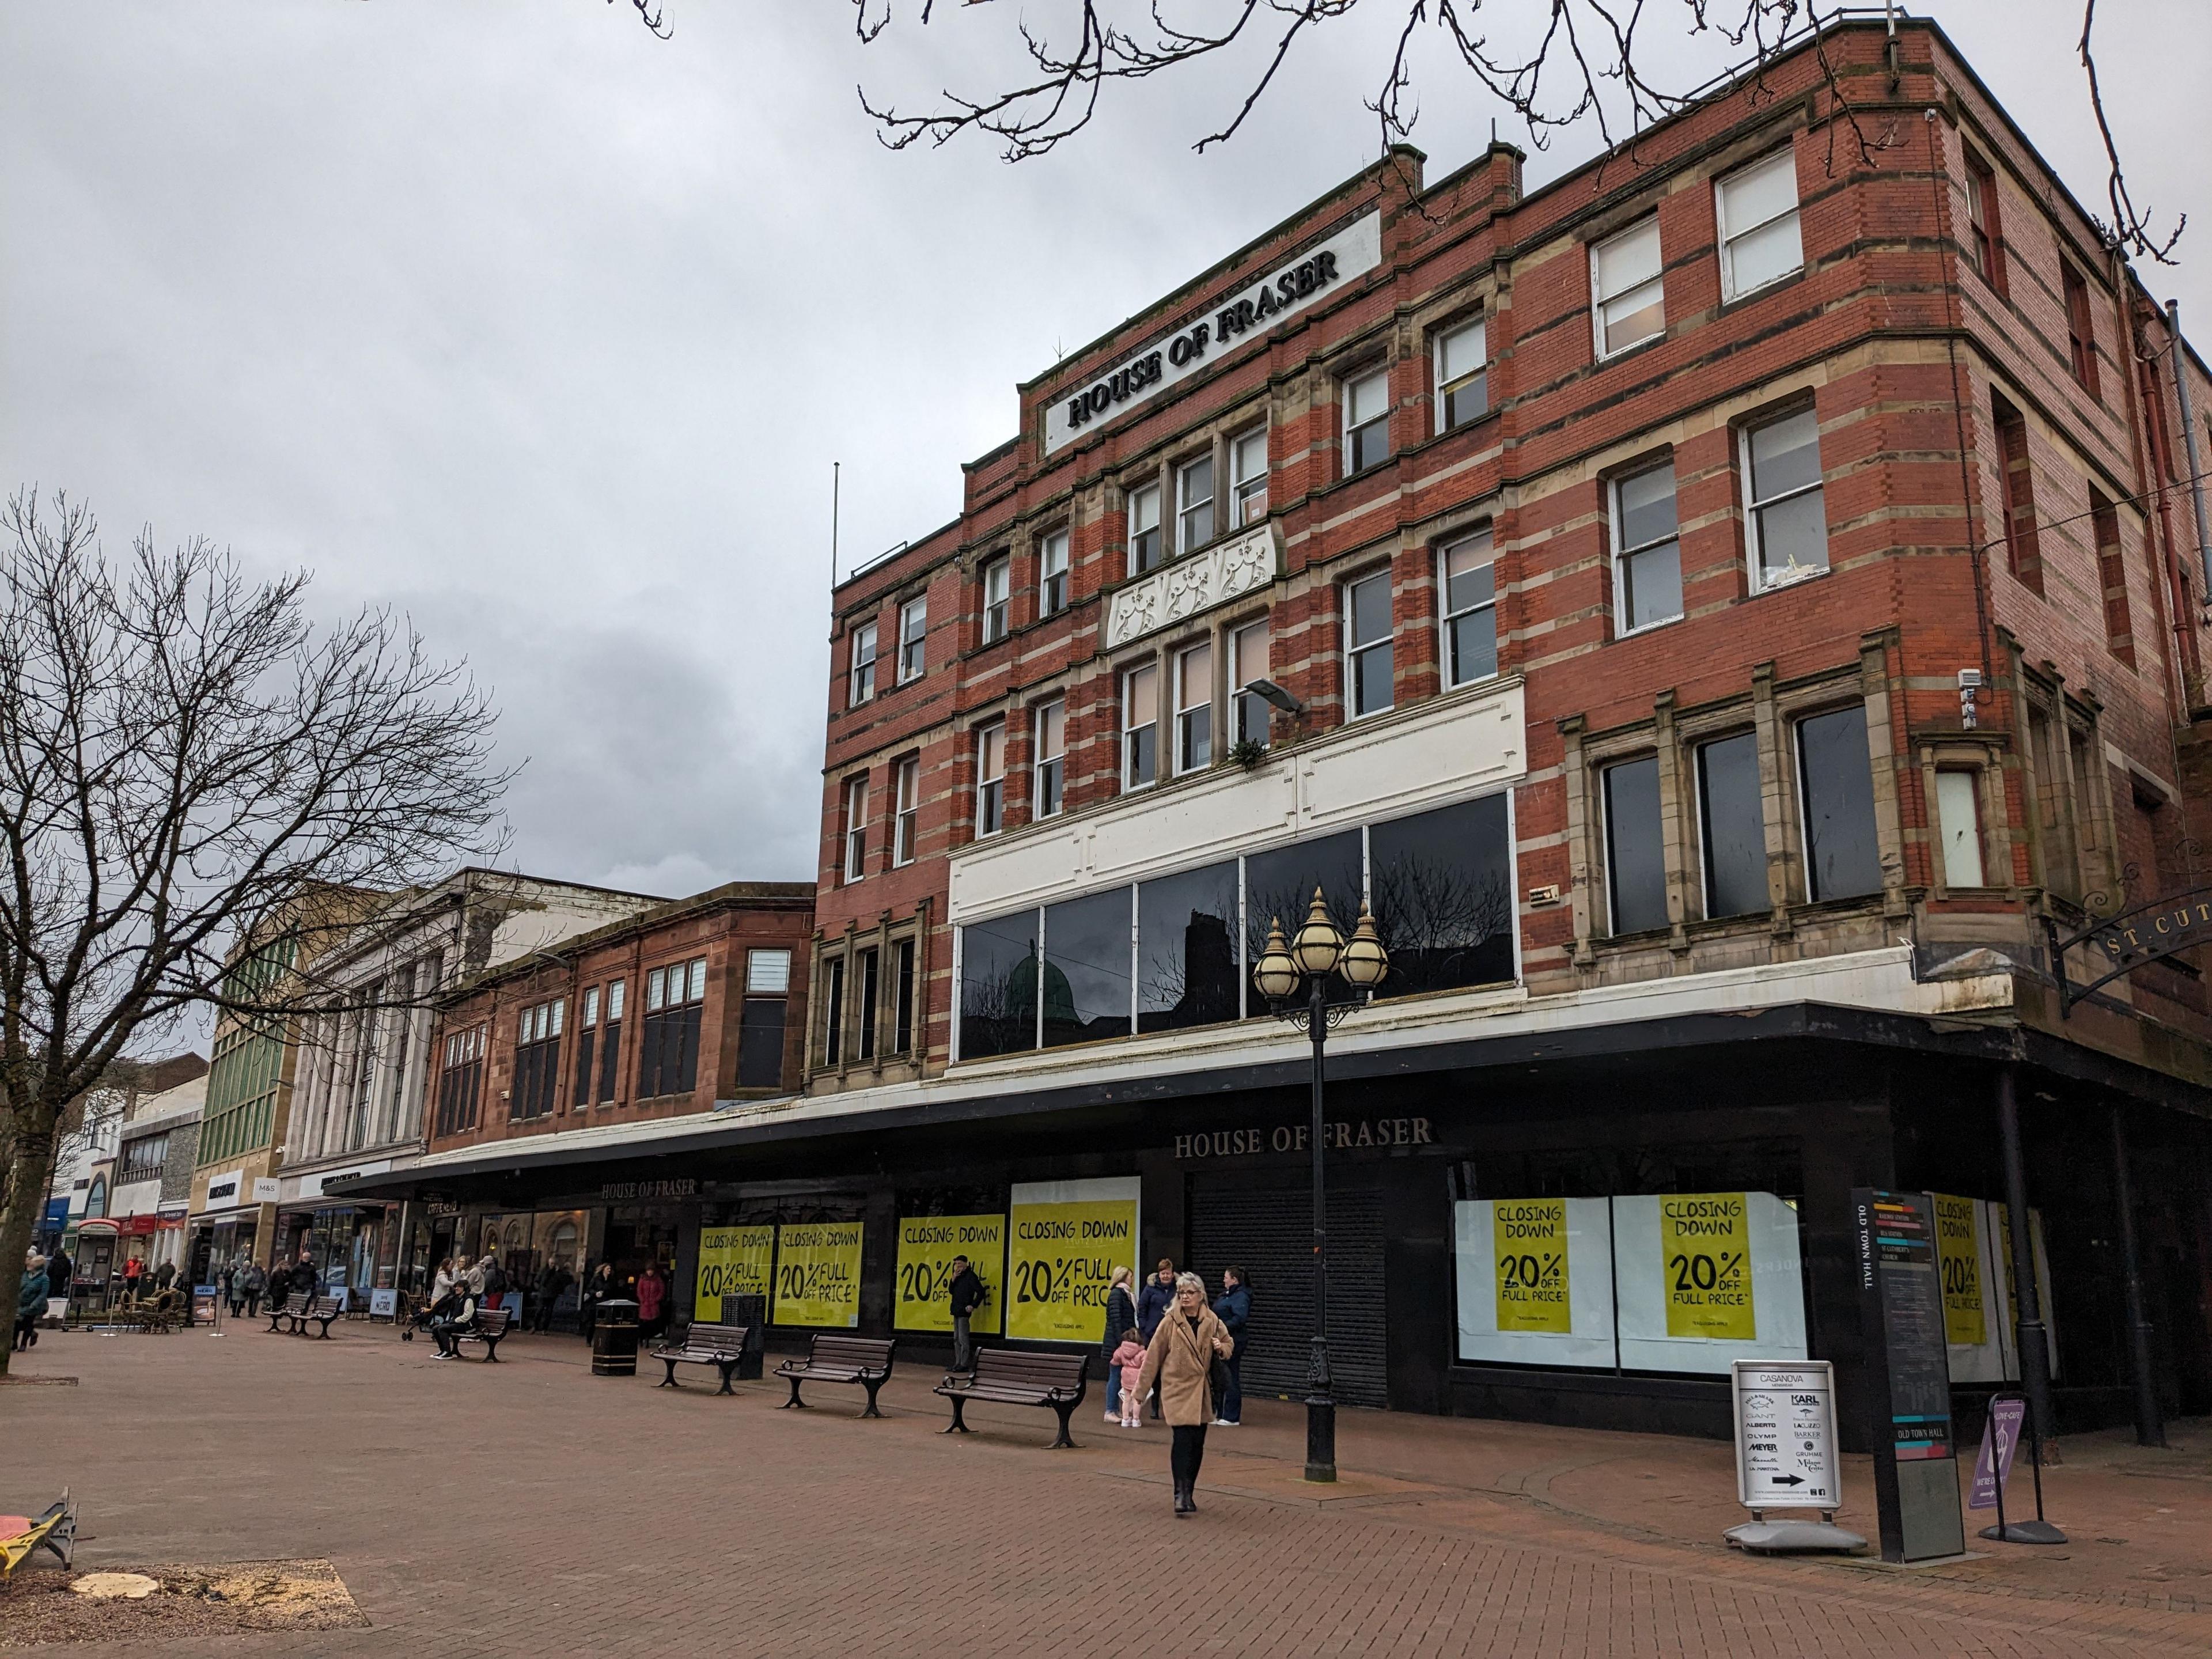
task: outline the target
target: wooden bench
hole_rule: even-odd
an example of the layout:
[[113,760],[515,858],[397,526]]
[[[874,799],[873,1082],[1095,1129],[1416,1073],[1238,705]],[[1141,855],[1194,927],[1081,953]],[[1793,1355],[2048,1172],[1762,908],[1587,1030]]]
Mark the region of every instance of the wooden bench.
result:
[[277,1332],[283,1322],[288,1319],[297,1319],[305,1314],[309,1299],[304,1292],[289,1297],[281,1304],[272,1302],[270,1308],[270,1324],[266,1334]]
[[1074,1448],[1068,1427],[1073,1412],[1080,1406],[1087,1390],[1087,1354],[1023,1351],[1002,1347],[989,1347],[978,1350],[973,1373],[949,1373],[933,1392],[951,1401],[952,1422],[943,1432],[970,1432],[963,1419],[964,1405],[971,1400],[1049,1407],[1058,1413],[1059,1430],[1051,1449]]
[[877,1401],[878,1393],[892,1372],[896,1339],[873,1339],[819,1334],[811,1338],[809,1355],[805,1360],[791,1359],[779,1365],[775,1374],[791,1382],[791,1397],[781,1408],[803,1407],[805,1403],[800,1397],[801,1382],[808,1380],[860,1385],[867,1390],[867,1403],[861,1418],[881,1418]]
[[512,1314],[505,1308],[488,1309],[480,1306],[471,1324],[449,1334],[457,1356],[461,1343],[473,1341],[484,1345],[484,1361],[496,1363],[496,1346],[507,1332],[512,1320]]
[[16,1566],[42,1547],[58,1557],[65,1570],[71,1566],[77,1525],[76,1508],[66,1488],[61,1497],[38,1517],[0,1516],[0,1581],[10,1577]]
[[311,1303],[303,1297],[293,1299],[303,1304],[289,1316],[292,1320],[291,1333],[303,1335],[307,1324],[312,1322],[320,1325],[319,1339],[327,1340],[330,1324],[341,1316],[343,1306],[343,1299],[337,1297],[315,1297]]
[[664,1364],[667,1373],[661,1387],[677,1388],[676,1365],[685,1363],[716,1365],[720,1373],[720,1395],[732,1394],[732,1379],[744,1358],[750,1332],[746,1327],[694,1322],[680,1341],[660,1344],[650,1350],[649,1357]]

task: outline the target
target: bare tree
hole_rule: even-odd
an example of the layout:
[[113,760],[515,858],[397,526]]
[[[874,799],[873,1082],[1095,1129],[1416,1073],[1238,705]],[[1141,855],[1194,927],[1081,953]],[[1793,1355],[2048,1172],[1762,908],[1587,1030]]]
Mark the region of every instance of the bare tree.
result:
[[316,957],[359,921],[372,895],[420,879],[464,852],[492,850],[501,840],[497,802],[509,775],[490,765],[491,705],[459,665],[435,663],[402,619],[378,610],[320,629],[305,615],[303,573],[256,582],[204,538],[162,553],[144,533],[126,558],[105,556],[89,511],[60,496],[43,513],[34,495],[18,495],[0,513],[0,535],[13,538],[0,573],[0,1267],[22,1261],[69,1109],[108,1079],[131,1044],[162,1034],[195,1002],[279,1029],[301,1007],[334,1006],[313,971]]
[[[1609,149],[1622,135],[1692,106],[1705,89],[1671,85],[1651,67],[1655,32],[1714,37],[1738,55],[1758,96],[1759,70],[1812,40],[1840,119],[1863,156],[1893,141],[1861,125],[1858,105],[1828,65],[1821,36],[1843,12],[1804,0],[1065,0],[1052,10],[1062,21],[1033,25],[1030,9],[1012,12],[1010,23],[1029,67],[1001,85],[970,93],[945,90],[939,107],[914,115],[859,94],[883,142],[895,150],[978,132],[998,143],[1009,161],[1043,155],[1089,125],[1109,83],[1144,81],[1216,58],[1245,62],[1244,92],[1194,144],[1200,151],[1233,137],[1296,51],[1314,52],[1318,36],[1353,17],[1387,16],[1394,47],[1372,74],[1364,106],[1376,116],[1382,153],[1409,137],[1419,117],[1413,64],[1424,42],[1439,45],[1445,60],[1475,80],[1542,149],[1560,130],[1589,121]],[[2128,252],[2169,263],[2181,226],[2160,238],[2133,203],[2104,112],[2089,44],[2097,0],[2085,0],[2078,53],[2109,158],[2110,242]],[[896,0],[852,0],[860,41],[871,46],[892,31]],[[1533,38],[1522,48],[1500,44],[1490,21],[1527,26]],[[936,14],[935,0],[915,0],[910,15],[926,27]],[[961,0],[960,10],[997,3],[1000,0]]]

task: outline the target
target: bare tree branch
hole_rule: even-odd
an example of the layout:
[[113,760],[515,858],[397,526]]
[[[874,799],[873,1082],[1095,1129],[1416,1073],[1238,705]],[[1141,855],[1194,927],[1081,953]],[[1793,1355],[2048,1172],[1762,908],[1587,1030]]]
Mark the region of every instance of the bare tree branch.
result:
[[509,777],[490,765],[491,705],[460,665],[434,662],[403,618],[370,609],[328,629],[306,617],[303,574],[257,582],[203,538],[167,554],[142,534],[127,558],[107,559],[88,508],[58,496],[48,512],[25,494],[0,511],[0,532],[13,539],[0,568],[0,1261],[21,1258],[66,1111],[113,1073],[132,1041],[161,1030],[196,1002],[281,1029],[302,1008],[338,1006],[315,964],[389,893],[501,841],[497,802]]
[[2148,211],[2139,213],[2131,200],[2113,134],[2105,112],[2091,43],[2097,0],[2085,0],[2082,28],[2077,51],[2087,77],[2091,103],[2108,160],[2107,193],[2113,217],[2111,225],[2100,227],[2114,246],[2167,265],[2176,263],[2170,256],[2179,242],[2187,222],[2185,213],[2179,216],[2172,233],[2160,241],[2148,225]]

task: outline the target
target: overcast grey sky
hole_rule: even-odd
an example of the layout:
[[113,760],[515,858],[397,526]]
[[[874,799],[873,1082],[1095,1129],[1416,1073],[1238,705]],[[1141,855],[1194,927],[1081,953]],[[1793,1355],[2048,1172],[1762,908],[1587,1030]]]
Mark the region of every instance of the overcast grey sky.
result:
[[[504,754],[528,765],[510,798],[516,861],[532,872],[675,895],[732,878],[812,874],[825,685],[830,461],[843,460],[845,566],[955,515],[963,462],[1012,435],[1015,386],[1356,170],[1375,153],[1370,95],[1388,49],[1380,33],[1337,28],[1289,70],[1236,142],[1198,157],[1188,148],[1242,89],[1234,64],[1128,89],[1064,153],[1010,168],[981,141],[890,155],[855,104],[854,82],[917,102],[936,86],[988,81],[975,56],[1015,9],[951,9],[859,50],[843,0],[665,0],[675,38],[661,42],[601,0],[294,0],[183,5],[7,5],[0,33],[0,483],[62,487],[94,501],[115,544],[148,521],[165,542],[206,532],[259,567],[309,566],[318,608],[389,601],[496,689]],[[2212,7],[2174,0],[2104,0],[2100,63],[2139,203],[2196,216],[2179,270],[2148,272],[2212,339],[2212,203],[2203,199]],[[2073,52],[2079,0],[1958,0],[1936,14],[2084,202],[2102,204],[2103,165]],[[1437,67],[1424,80],[1419,142],[1437,177],[1479,149],[1497,111],[1471,82]],[[1686,87],[1729,60],[1723,45],[1682,40],[1664,4],[1643,26]],[[1530,159],[1532,188],[1590,152],[1595,133]]]

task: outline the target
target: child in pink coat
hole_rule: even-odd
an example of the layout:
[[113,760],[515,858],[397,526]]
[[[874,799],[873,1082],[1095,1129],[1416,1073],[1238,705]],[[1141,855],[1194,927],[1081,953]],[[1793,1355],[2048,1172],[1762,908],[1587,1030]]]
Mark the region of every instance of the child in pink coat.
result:
[[1139,1333],[1133,1328],[1126,1330],[1121,1342],[1112,1355],[1109,1363],[1121,1369],[1121,1426],[1127,1428],[1141,1427],[1141,1381],[1147,1351],[1139,1340]]

